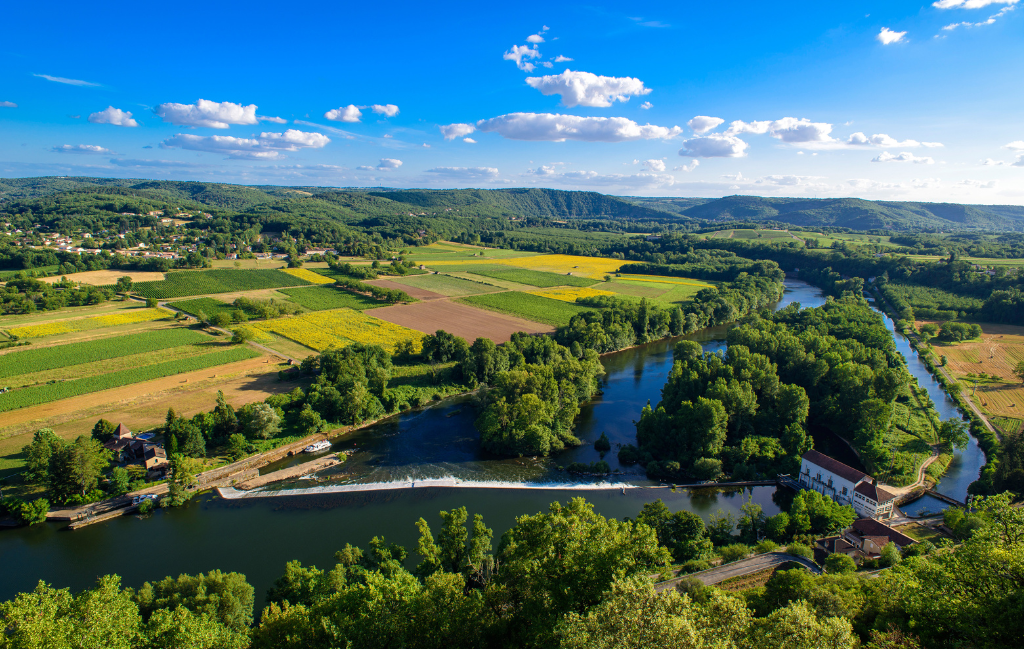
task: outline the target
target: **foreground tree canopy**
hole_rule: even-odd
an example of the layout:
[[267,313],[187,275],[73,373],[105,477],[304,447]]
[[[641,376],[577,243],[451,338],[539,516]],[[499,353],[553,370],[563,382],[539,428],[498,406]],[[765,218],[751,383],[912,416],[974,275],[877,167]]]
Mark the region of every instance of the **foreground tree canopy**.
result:
[[538,647],[587,648],[714,647],[745,649],[957,648],[991,649],[1019,646],[1024,608],[1024,513],[1004,494],[979,501],[975,524],[959,547],[948,544],[930,552],[908,552],[875,579],[858,576],[836,561],[830,574],[814,576],[802,569],[777,571],[765,585],[735,594],[691,582],[674,591],[656,595],[651,579],[671,557],[703,555],[710,549],[702,521],[688,512],[671,513],[659,502],[647,506],[635,522],[606,519],[581,498],[519,519],[494,548],[492,534],[478,514],[471,523],[465,508],[440,513],[441,526],[435,532],[424,518],[417,522],[420,538],[412,558],[406,549],[375,537],[364,550],[346,544],[328,570],[291,561],[267,594],[268,605],[254,622],[254,591],[241,574],[216,571],[147,583],[137,590],[122,588],[117,576],[102,577],[94,588],[75,595],[43,584],[0,605],[0,649],[122,648],[127,649],[265,649]]

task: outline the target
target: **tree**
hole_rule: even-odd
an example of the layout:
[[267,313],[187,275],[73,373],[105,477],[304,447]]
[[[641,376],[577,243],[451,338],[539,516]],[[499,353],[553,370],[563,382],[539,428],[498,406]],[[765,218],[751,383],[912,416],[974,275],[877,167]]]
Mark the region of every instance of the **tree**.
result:
[[229,454],[233,461],[237,461],[245,457],[248,451],[249,445],[244,435],[237,433],[229,437],[227,448]]
[[604,453],[610,451],[611,447],[611,444],[605,432],[602,432],[601,436],[595,441],[594,446],[595,450],[596,450],[603,454]]
[[51,458],[54,453],[65,446],[67,442],[57,436],[52,429],[46,428],[37,431],[33,436],[33,441],[21,449],[25,457],[25,479],[31,482],[42,483],[48,482]]
[[321,433],[325,431],[327,425],[319,413],[312,409],[307,402],[304,406],[298,417],[298,427],[304,434],[309,435]]
[[855,561],[846,554],[834,553],[825,558],[824,567],[827,572],[833,574],[842,574],[855,572],[857,568]]
[[222,390],[218,390],[217,399],[215,408],[213,412],[214,428],[213,432],[215,440],[225,440],[236,431],[238,424],[236,415],[233,407],[227,403],[226,398]]
[[132,291],[133,283],[133,279],[129,276],[122,276],[116,281],[115,288],[115,292],[126,294]]
[[790,537],[788,530],[790,522],[789,516],[785,511],[770,517],[765,522],[765,533],[768,538],[780,543],[786,542]]
[[54,452],[50,459],[48,488],[51,497],[59,504],[67,504],[77,497],[85,498],[97,488],[100,475],[110,464],[109,453],[97,440],[84,436],[79,436],[72,444],[66,444]]
[[268,439],[280,430],[280,417],[275,409],[263,402],[254,402],[242,406],[237,413],[237,420],[242,433],[249,439]]
[[131,477],[127,469],[123,467],[114,467],[111,471],[109,480],[111,492],[116,495],[121,495],[130,491],[131,481]]
[[135,595],[143,620],[147,620],[159,609],[173,610],[181,606],[199,615],[215,621],[236,632],[245,633],[253,622],[254,604],[254,590],[241,573],[213,570],[207,573],[193,576],[184,574],[176,578],[167,577],[157,582],[146,582]]
[[902,558],[899,548],[895,543],[891,542],[884,547],[882,549],[879,559],[879,565],[883,567],[890,567],[899,563]]
[[673,560],[678,563],[696,559],[710,558],[712,550],[712,544],[702,519],[694,513],[684,510],[672,513],[660,498],[652,503],[646,504],[637,517],[637,523],[647,525],[655,531],[660,545],[667,548],[672,554]]
[[220,311],[210,318],[209,323],[216,327],[222,328],[231,324],[231,317],[225,311]]
[[201,463],[197,460],[181,454],[171,456],[170,467],[171,480],[169,490],[169,505],[174,506],[181,506],[192,497],[191,491],[198,486],[197,474],[201,468]]
[[962,420],[951,418],[941,423],[938,432],[938,437],[941,444],[950,452],[954,449],[963,449],[967,447],[970,439],[967,426]]
[[104,419],[99,419],[93,427],[91,434],[92,438],[101,443],[101,444],[106,442],[113,438],[117,428],[114,424]]
[[252,327],[246,326],[239,326],[235,328],[232,338],[232,343],[239,344],[248,342],[252,340],[256,337],[256,332]]
[[159,304],[158,300],[155,298],[146,298],[146,304],[147,308],[158,308]]

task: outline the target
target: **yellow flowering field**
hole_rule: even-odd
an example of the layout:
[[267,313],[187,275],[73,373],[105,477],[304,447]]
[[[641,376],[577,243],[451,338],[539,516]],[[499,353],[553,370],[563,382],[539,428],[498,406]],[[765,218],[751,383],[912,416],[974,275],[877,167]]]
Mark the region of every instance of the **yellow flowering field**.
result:
[[434,263],[440,266],[459,265],[503,265],[532,270],[550,272],[563,275],[570,273],[574,276],[591,278],[596,280],[603,279],[604,275],[614,274],[624,262],[619,260],[609,258],[589,257],[555,254],[501,259],[438,260]]
[[577,298],[585,298],[606,295],[616,295],[612,292],[598,289],[575,287],[563,288],[543,289],[524,292],[534,295],[572,303],[575,303]]
[[128,310],[113,314],[73,320],[65,320],[13,328],[8,330],[9,334],[22,338],[36,338],[78,331],[83,331],[128,324],[133,324],[166,318],[172,315],[169,311],[158,308],[145,308]]
[[300,268],[280,269],[285,273],[314,284],[331,284],[335,282],[335,280],[306,269]]
[[329,310],[312,312],[297,316],[280,318],[253,324],[256,328],[278,334],[313,349],[321,352],[333,347],[343,347],[355,342],[376,345],[392,351],[398,342],[411,339],[419,351],[422,333],[369,316],[348,308]]
[[693,286],[708,287],[713,287],[713,285],[696,280],[685,278],[679,278],[660,276],[634,275],[623,275],[618,279],[630,281],[639,281],[643,282]]

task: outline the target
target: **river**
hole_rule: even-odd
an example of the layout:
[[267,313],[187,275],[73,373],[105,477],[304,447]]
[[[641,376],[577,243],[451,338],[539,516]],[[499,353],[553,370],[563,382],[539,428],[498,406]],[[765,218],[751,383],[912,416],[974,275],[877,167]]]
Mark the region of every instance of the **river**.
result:
[[[422,516],[435,526],[440,522],[436,512],[466,505],[470,514],[481,513],[497,539],[521,515],[544,511],[550,503],[583,495],[605,517],[634,517],[645,503],[661,497],[673,511],[687,509],[707,518],[719,509],[736,514],[749,497],[761,505],[768,516],[780,511],[772,498],[774,487],[733,490],[704,489],[691,491],[658,488],[633,467],[620,467],[614,448],[635,440],[634,421],[647,401],[656,404],[671,367],[672,341],[664,340],[603,357],[602,394],[582,408],[577,433],[585,444],[547,459],[506,459],[483,454],[472,426],[474,409],[465,396],[391,418],[339,440],[335,449],[355,451],[335,478],[341,482],[372,482],[439,477],[544,484],[550,489],[492,489],[438,487],[229,501],[204,495],[183,508],[155,512],[143,521],[127,516],[71,532],[52,524],[0,531],[0,558],[5,572],[0,584],[0,601],[32,588],[39,579],[76,590],[90,586],[99,575],[117,572],[127,587],[171,575],[218,569],[243,572],[255,587],[259,607],[268,588],[291,558],[329,568],[335,552],[346,543],[363,546],[376,535],[413,549],[417,536],[413,523]],[[559,489],[559,483],[580,481],[557,468],[573,462],[593,462],[601,457],[592,444],[604,431],[614,446],[604,459],[630,475],[614,477],[637,485],[636,489]],[[965,451],[959,464],[952,466],[950,495],[958,496],[977,475],[977,445]],[[787,279],[786,292],[777,309],[793,302],[812,308],[825,302],[817,289],[805,283]],[[689,336],[711,351],[724,348],[724,327]],[[913,373],[926,388],[931,377],[900,336],[896,337]],[[944,410],[940,391],[932,396],[943,417],[955,415],[955,409]],[[280,463],[277,467],[306,458],[293,458]],[[297,481],[294,486],[309,487],[309,481]]]

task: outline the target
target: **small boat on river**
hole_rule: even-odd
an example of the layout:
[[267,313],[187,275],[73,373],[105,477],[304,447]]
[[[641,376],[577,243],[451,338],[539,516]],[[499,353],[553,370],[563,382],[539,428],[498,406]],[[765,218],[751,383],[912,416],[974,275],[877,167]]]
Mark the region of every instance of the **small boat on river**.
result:
[[323,451],[328,450],[332,447],[331,442],[325,440],[321,440],[310,445],[304,448],[303,452],[308,453],[317,453]]

